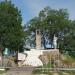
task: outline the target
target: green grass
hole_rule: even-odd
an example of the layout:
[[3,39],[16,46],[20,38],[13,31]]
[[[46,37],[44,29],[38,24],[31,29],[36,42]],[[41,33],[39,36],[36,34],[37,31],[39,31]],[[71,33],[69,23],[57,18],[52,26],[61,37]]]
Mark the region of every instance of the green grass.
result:
[[52,64],[49,62],[48,64],[44,64],[43,67],[44,68],[53,68],[53,64]]
[[[43,74],[48,74],[49,73],[51,75],[51,73],[49,72],[50,70],[49,69],[45,69],[45,68],[52,68],[53,67],[53,64],[48,63],[48,64],[44,64],[43,66],[40,66],[35,69],[33,72],[33,74],[42,74],[43,73]],[[44,69],[43,69],[44,68]]]
[[9,69],[10,68],[5,68],[5,70],[3,71],[0,70],[0,74],[6,73]]
[[63,71],[69,74],[70,75],[75,75],[75,71]]
[[0,71],[0,74],[6,73],[6,71]]
[[[33,72],[33,73],[38,74],[45,74],[52,75],[53,73],[48,69],[42,69],[45,68],[53,68],[55,66],[52,64],[50,64],[50,62],[47,64],[42,65],[44,66],[39,66],[37,70],[36,68]],[[70,63],[74,63],[75,62],[75,58],[72,57],[68,55],[63,55],[65,54],[61,55],[61,57],[62,55],[64,59],[61,58],[61,61],[64,61],[65,60],[69,62]],[[64,75],[64,73],[71,75],[75,75],[75,72],[73,71],[59,71],[58,74],[60,75]]]

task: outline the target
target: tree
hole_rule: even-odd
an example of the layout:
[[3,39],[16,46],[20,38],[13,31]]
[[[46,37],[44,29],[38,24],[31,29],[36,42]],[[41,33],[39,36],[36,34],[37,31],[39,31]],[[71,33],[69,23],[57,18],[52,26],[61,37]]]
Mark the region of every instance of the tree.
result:
[[75,56],[75,21],[74,20],[70,22],[72,23],[69,25],[69,32],[66,34],[65,35],[63,44],[65,46],[63,47],[65,51],[68,51],[69,55],[73,56],[74,58]]
[[15,48],[13,49],[18,50],[20,45],[21,45],[22,42],[23,44],[24,37],[24,33],[22,25],[21,26],[22,20],[21,13],[18,9],[18,8],[14,6],[15,5],[10,2],[12,1],[6,1],[8,0],[1,2],[0,3],[0,44],[4,49],[6,47],[11,49]]
[[53,40],[54,34],[58,37],[58,44],[60,49],[60,41],[62,43],[63,38],[64,40],[64,35],[68,33],[69,31],[70,20],[69,19],[69,15],[66,9],[60,9],[58,10],[52,9],[49,7],[44,8],[41,12],[40,10],[39,16],[34,18],[29,21],[28,26],[29,24],[29,28],[32,32],[36,33],[35,32],[36,29],[40,29],[42,37],[42,42],[44,46],[44,48],[46,48],[46,44],[49,43],[51,46],[52,48],[53,44]]

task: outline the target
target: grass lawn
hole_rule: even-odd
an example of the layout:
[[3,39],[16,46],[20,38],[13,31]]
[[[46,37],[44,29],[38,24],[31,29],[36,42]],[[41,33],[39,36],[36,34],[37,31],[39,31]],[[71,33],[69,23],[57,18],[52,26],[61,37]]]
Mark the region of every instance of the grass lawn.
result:
[[0,74],[6,73],[6,71],[0,71]]
[[[43,74],[53,75],[52,71],[51,73],[50,70],[46,69],[42,69],[45,68],[53,68],[55,66],[52,64],[50,64],[50,61],[48,64],[44,64],[42,67],[38,67],[38,69],[35,69],[33,72],[33,73],[38,74],[38,73],[40,74],[44,73]],[[61,61],[66,61],[70,63],[75,63],[75,58],[72,57],[68,55],[63,55],[65,54],[61,55]],[[75,71],[60,71],[56,73],[60,74],[58,75],[75,75]]]

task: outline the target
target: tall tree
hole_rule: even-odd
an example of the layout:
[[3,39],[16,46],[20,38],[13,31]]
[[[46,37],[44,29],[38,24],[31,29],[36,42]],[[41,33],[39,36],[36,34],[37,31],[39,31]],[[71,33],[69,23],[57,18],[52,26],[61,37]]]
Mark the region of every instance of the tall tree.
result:
[[41,12],[40,10],[40,12],[38,16],[39,17],[36,17],[30,20],[29,25],[31,31],[35,32],[36,29],[40,29],[42,37],[42,41],[45,48],[46,48],[46,44],[49,43],[50,43],[52,47],[53,43],[53,39],[54,33],[58,38],[58,42],[63,40],[64,38],[64,36],[67,32],[68,34],[69,28],[69,26],[70,22],[68,13],[66,9],[60,9],[58,10],[52,9],[49,7],[44,8]]
[[15,48],[17,51],[19,48],[19,47],[23,41],[24,39],[24,34],[22,24],[21,25],[22,21],[21,12],[19,11],[17,7],[13,6],[15,5],[10,2],[12,1],[2,1],[4,2],[0,2],[0,44],[3,48],[7,47],[8,48],[12,48],[10,49]]

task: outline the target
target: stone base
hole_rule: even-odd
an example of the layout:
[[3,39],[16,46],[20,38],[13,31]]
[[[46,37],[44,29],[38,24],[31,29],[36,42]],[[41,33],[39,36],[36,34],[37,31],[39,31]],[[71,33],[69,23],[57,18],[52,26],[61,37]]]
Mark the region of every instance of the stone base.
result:
[[51,55],[55,56],[56,58],[56,55],[59,55],[59,50],[57,49],[44,50],[31,49],[30,51],[25,51],[24,53],[28,54],[27,55],[25,62],[22,64],[24,65],[37,66],[43,66],[43,64],[42,60],[40,60],[39,56],[40,58],[40,54],[41,55],[49,53]]

